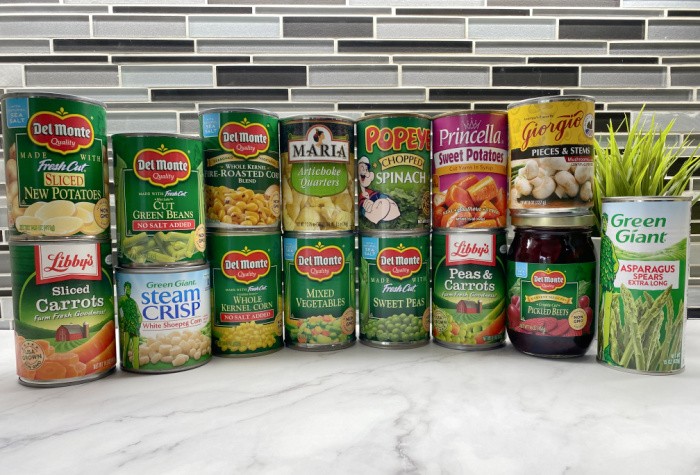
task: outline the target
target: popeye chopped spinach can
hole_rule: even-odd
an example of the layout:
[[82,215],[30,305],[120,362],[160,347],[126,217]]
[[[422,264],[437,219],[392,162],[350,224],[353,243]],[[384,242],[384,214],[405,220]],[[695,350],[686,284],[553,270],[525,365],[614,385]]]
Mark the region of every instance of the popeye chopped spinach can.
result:
[[205,166],[205,196],[207,227],[229,231],[242,228],[278,228],[281,204],[278,126],[277,114],[261,110],[243,109],[217,109],[204,111],[200,116],[200,131],[203,142]]
[[506,295],[506,234],[504,229],[488,230],[439,230],[434,232],[432,241],[433,283],[433,302],[432,313],[434,341],[440,345],[455,349],[468,350],[490,349],[503,346],[505,341]]
[[285,285],[285,317],[286,343],[289,347],[300,350],[321,351],[333,350],[345,348],[354,344],[356,338],[355,329],[356,324],[354,263],[355,241],[353,233],[322,233],[312,234],[285,233],[283,241],[283,250]]
[[118,259],[120,266],[150,266],[199,264],[203,262],[206,242],[202,196],[203,182],[203,170],[201,141],[196,137],[156,134],[117,134],[112,137],[114,153],[115,196],[117,220],[117,241]]
[[421,233],[396,233],[378,232],[360,235],[361,257],[359,275],[360,290],[359,295],[360,341],[367,345],[382,348],[410,348],[428,344],[430,333],[429,234],[425,232]]
[[282,174],[283,226],[285,231],[301,232],[316,231],[353,231],[355,226],[354,185],[355,170],[354,153],[354,124],[351,120],[340,117],[326,116],[312,117],[294,117],[282,120],[280,126],[280,143],[283,166]]
[[106,124],[106,113],[104,104],[84,98],[54,94],[10,93],[2,97],[2,119],[7,195],[8,222],[12,239],[38,239],[62,237],[109,237],[110,214]]
[[114,370],[116,363],[114,304],[111,245],[108,240],[46,241],[37,242],[11,241],[10,246],[17,374],[21,383],[28,386],[51,387],[87,382],[107,375]]
[[430,228],[430,176],[431,122],[429,117],[416,114],[391,114],[370,116],[357,121],[358,169],[357,173],[359,186],[358,199],[359,227],[361,231],[376,230],[421,230]]
[[210,268],[206,264],[182,269],[160,268],[117,268],[115,273],[116,279],[121,368],[127,371],[141,373],[169,373],[191,369],[207,363],[211,358],[211,337]]
[[215,356],[257,356],[273,352],[283,348],[282,283],[281,236],[279,232],[266,232],[211,233],[207,235],[208,242],[207,249],[212,272],[212,347]]

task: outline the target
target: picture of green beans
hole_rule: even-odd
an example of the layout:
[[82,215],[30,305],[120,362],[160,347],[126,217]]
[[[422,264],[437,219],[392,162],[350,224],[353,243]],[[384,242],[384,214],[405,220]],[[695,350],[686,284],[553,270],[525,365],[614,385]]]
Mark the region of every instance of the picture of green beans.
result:
[[681,368],[682,333],[684,316],[684,301],[680,301],[676,310],[672,297],[672,288],[668,287],[655,298],[646,291],[635,299],[632,293],[625,285],[621,285],[620,292],[613,292],[611,302],[609,345],[604,351],[604,358],[621,367],[647,372],[661,373],[675,370]]
[[200,252],[195,244],[197,237],[197,231],[190,232],[158,232],[152,235],[144,232],[131,236],[125,237],[121,243],[121,249],[124,255],[130,260],[135,263],[141,264],[148,263],[174,263],[186,259],[190,259],[195,253]]

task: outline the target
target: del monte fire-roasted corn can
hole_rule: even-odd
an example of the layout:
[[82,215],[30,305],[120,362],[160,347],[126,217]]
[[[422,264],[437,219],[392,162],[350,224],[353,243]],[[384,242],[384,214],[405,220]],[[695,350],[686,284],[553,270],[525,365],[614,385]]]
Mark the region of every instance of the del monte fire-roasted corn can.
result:
[[197,137],[157,134],[117,134],[112,137],[114,153],[118,261],[121,266],[150,266],[196,264],[203,262],[206,242],[202,196],[203,184],[203,171],[201,141]]
[[10,234],[13,239],[36,239],[64,237],[108,237],[110,220],[109,187],[105,109],[104,104],[84,98],[54,94],[10,93],[2,97],[2,123],[7,193],[7,206]]

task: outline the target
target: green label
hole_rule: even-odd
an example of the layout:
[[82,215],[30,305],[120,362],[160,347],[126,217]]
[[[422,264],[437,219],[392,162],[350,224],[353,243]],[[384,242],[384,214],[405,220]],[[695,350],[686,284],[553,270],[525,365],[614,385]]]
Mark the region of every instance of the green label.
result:
[[281,239],[280,233],[252,234],[232,236],[209,234],[207,250],[212,272],[213,326],[212,333],[214,354],[229,355],[253,354],[281,348],[282,342]]
[[285,231],[318,231],[353,230],[355,221],[354,202],[354,128],[352,123],[346,120],[329,118],[291,119],[282,121],[280,130],[281,140],[283,207],[283,224]]
[[361,236],[360,289],[360,328],[361,338],[374,341],[402,343],[425,340],[429,339],[429,273],[428,264],[429,248],[427,235],[397,237],[379,237]]
[[120,360],[123,368],[140,372],[169,372],[203,364],[211,358],[211,335],[210,272],[207,268],[188,271],[154,272],[132,272],[125,269],[117,269],[116,278],[120,344]]
[[678,372],[684,366],[683,333],[686,316],[685,306],[687,285],[688,236],[690,224],[690,201],[670,200],[662,202],[619,202],[603,203],[600,266],[600,297],[598,351],[598,359],[610,365],[652,373]]
[[549,337],[574,337],[591,334],[594,315],[592,308],[595,296],[595,262],[587,262],[571,264],[537,264],[513,261],[508,261],[508,282],[510,303],[508,312],[510,329],[517,332]]
[[289,344],[326,345],[349,342],[355,340],[355,319],[354,236],[349,234],[342,237],[303,237],[284,235],[285,290],[285,325]]
[[13,235],[26,234],[33,236],[69,236],[79,234],[97,236],[109,234],[109,184],[105,122],[105,108],[99,105],[63,98],[35,97],[8,97],[3,100],[3,129],[9,223]]
[[206,113],[200,116],[200,130],[203,141],[205,164],[205,196],[208,225],[221,228],[231,228],[265,226],[277,226],[280,213],[280,178],[278,120],[276,116],[254,111],[226,111]]
[[505,263],[506,241],[505,233],[453,232],[455,233],[434,233],[433,238],[433,334],[437,340],[458,345],[489,345],[502,343],[505,338],[505,298],[506,290]]
[[416,116],[390,116],[362,120],[357,123],[359,200],[360,229],[366,230],[379,229],[424,229],[429,227],[430,211],[430,119]]
[[115,337],[111,247],[108,242],[83,242],[72,243],[51,243],[28,246],[11,244],[11,260],[13,301],[18,357],[17,366],[20,377],[26,380],[58,380],[75,378],[111,369],[116,365],[116,353],[113,348]]
[[204,213],[202,198],[203,172],[201,142],[196,139],[180,137],[148,135],[144,136],[116,134],[113,138],[115,158],[115,186],[118,236],[118,255],[120,265],[152,263],[159,264],[203,260],[205,246]]

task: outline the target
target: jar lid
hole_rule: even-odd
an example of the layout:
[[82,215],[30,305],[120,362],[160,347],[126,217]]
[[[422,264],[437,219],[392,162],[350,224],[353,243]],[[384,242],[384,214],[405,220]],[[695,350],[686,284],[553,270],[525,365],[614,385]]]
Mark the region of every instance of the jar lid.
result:
[[587,209],[580,212],[558,212],[550,210],[518,210],[511,213],[511,223],[513,226],[548,227],[556,228],[579,227],[587,227],[594,226],[596,222],[595,215]]

